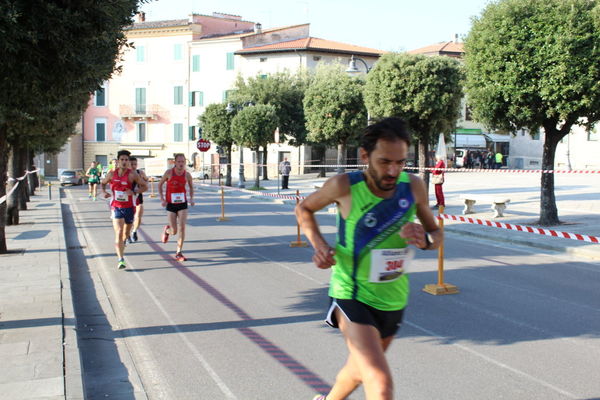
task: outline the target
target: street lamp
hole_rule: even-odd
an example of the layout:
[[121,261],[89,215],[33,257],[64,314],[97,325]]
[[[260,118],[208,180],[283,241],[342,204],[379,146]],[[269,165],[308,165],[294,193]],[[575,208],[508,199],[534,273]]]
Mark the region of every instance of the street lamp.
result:
[[[239,147],[240,149],[240,158],[238,188],[245,188],[244,166],[243,153],[243,147],[240,143]],[[255,105],[251,102],[248,102],[241,105],[235,105],[231,103],[227,103],[226,109],[227,113],[231,113],[236,112],[241,110],[247,106],[251,106]]]
[[[345,72],[351,74],[355,74],[360,72],[356,65],[356,61],[358,61],[362,62],[365,67],[366,71],[366,75],[367,74],[371,71],[372,67],[369,67],[369,66],[366,61],[361,58],[352,55],[349,62],[348,67]],[[370,125],[371,123],[370,113],[368,111],[367,113],[367,124]]]

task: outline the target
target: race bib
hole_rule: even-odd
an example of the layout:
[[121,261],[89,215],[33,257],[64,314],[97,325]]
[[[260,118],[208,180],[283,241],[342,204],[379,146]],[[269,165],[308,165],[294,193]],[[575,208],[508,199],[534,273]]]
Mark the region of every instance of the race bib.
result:
[[371,260],[369,281],[373,283],[384,283],[394,281],[407,272],[407,270],[415,254],[414,249],[410,248],[403,248],[401,249],[379,249],[371,251]]
[[185,193],[172,193],[171,196],[171,203],[173,204],[184,203],[185,201]]
[[128,196],[126,192],[122,191],[119,191],[115,190],[115,200],[121,202],[125,202],[128,200]]

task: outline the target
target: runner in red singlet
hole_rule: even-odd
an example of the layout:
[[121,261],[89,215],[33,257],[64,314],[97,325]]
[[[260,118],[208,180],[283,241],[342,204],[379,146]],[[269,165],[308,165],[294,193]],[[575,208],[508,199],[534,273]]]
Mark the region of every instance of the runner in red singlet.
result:
[[[117,153],[117,163],[114,169],[110,170],[102,181],[101,184],[104,197],[108,198],[112,196],[111,207],[111,216],[113,220],[113,226],[115,233],[115,246],[117,255],[119,259],[117,268],[122,269],[126,268],[124,257],[125,240],[129,237],[134,217],[134,213],[135,207],[133,201],[134,196],[147,190],[147,183],[135,172],[128,168],[130,152],[126,150],[122,150]],[[111,187],[111,195],[106,190],[106,185],[110,183]],[[136,185],[135,192],[132,188],[134,182]]]
[[[194,193],[191,174],[185,170],[186,159],[184,154],[179,153],[175,155],[175,167],[166,171],[158,184],[158,191],[162,204],[166,209],[168,213],[168,220],[169,224],[164,227],[162,238],[162,242],[166,243],[170,235],[175,235],[179,232],[177,247],[175,258],[178,261],[184,261],[188,260],[182,255],[182,249],[185,237],[185,226],[187,219],[188,198],[186,192],[186,185],[188,186],[189,200],[190,207],[194,205],[193,197]],[[166,198],[163,194],[163,185],[167,183]]]

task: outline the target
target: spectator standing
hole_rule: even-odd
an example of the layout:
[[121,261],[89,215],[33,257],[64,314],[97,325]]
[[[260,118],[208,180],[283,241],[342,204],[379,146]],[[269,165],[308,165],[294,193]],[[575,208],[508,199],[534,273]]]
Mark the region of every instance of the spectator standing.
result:
[[437,168],[432,171],[432,182],[435,188],[436,204],[433,208],[438,208],[441,206],[445,206],[445,200],[443,192],[443,185],[445,177],[444,174],[445,163],[442,157],[436,156],[437,163],[436,163],[434,168]]
[[289,186],[289,175],[291,171],[291,165],[287,157],[284,157],[283,161],[280,163],[279,167],[279,171],[282,176],[282,182],[281,189],[289,189],[288,184]]

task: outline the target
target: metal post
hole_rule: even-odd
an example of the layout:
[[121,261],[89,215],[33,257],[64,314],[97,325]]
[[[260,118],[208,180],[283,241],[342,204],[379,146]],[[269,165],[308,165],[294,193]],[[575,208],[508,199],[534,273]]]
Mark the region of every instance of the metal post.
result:
[[245,188],[245,183],[244,185],[245,180],[244,173],[244,167],[243,152],[243,148],[244,147],[240,146],[240,157],[239,176],[238,187],[241,188]]
[[221,188],[221,217],[219,217],[218,216],[217,221],[221,222],[230,220],[228,219],[230,218],[225,217],[224,206],[224,190],[222,185]]
[[49,180],[48,185],[48,199],[50,200],[52,199],[51,192],[51,183]]

